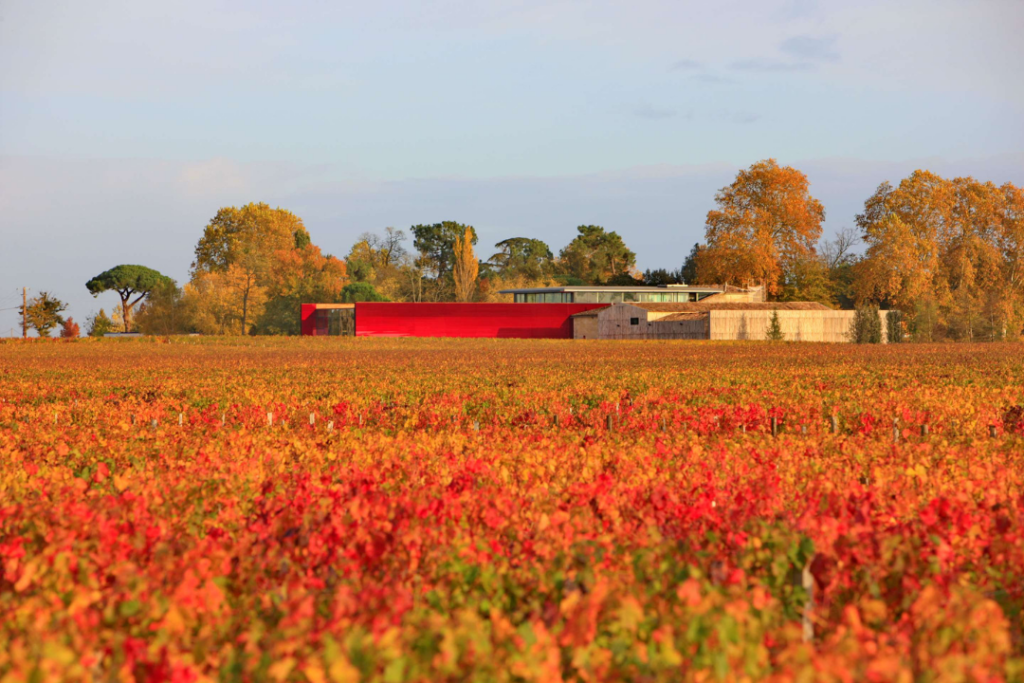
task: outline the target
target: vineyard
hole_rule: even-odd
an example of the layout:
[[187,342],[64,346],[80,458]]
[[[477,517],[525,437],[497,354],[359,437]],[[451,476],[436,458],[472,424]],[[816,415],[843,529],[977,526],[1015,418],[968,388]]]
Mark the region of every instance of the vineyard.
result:
[[0,343],[0,682],[45,681],[696,681],[992,681],[1024,678],[1024,351],[1020,345],[857,345],[253,338]]

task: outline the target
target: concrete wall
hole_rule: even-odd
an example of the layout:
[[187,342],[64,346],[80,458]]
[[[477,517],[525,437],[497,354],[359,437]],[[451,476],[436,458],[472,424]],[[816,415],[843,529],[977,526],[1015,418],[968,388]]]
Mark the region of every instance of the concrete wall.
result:
[[[851,342],[850,334],[856,311],[840,310],[777,310],[785,341],[837,342]],[[710,340],[764,340],[772,314],[772,310],[744,311],[714,310],[710,312]],[[887,311],[879,311],[882,326],[883,342],[886,342],[886,321]]]
[[[641,308],[630,305],[622,304],[603,309],[598,313],[598,338],[603,339],[708,339],[707,315],[694,319],[667,321],[657,319],[665,317],[670,313],[649,312]],[[632,325],[632,319],[637,319],[638,325]]]
[[595,339],[599,338],[598,331],[598,319],[596,315],[594,316],[581,316],[573,318],[574,332],[574,339]]

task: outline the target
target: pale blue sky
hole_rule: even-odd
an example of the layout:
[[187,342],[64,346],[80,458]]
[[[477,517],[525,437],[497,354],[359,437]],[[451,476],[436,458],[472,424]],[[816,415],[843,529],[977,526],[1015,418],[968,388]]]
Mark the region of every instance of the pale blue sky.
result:
[[[637,252],[641,267],[677,267],[701,232],[715,192],[741,168],[768,156],[803,169],[826,207],[828,230],[846,225],[881,180],[897,180],[917,168],[1024,184],[1024,3],[1018,0],[653,2],[549,2],[518,0],[479,2],[67,2],[0,0],[0,310],[18,286],[49,290],[68,301],[77,320],[115,301],[113,294],[94,300],[84,289],[85,280],[117,262],[143,262],[185,281],[193,247],[206,221],[223,205],[265,200],[301,214],[318,245],[341,256],[360,232],[450,219],[473,223],[487,246],[509,235],[542,237],[556,250],[569,241],[578,223],[597,223],[618,231]],[[0,311],[0,335],[16,324],[14,311]]]

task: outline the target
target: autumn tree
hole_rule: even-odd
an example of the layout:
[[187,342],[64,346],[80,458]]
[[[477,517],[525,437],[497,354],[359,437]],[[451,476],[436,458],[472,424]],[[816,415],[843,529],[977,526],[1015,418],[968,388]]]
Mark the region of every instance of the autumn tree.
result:
[[61,313],[66,310],[67,305],[47,292],[42,291],[35,297],[27,301],[25,305],[19,307],[19,314],[24,316],[29,326],[36,331],[40,337],[50,337],[50,331],[56,327],[64,324],[64,319]]
[[239,207],[222,207],[206,227],[196,247],[192,271],[193,280],[200,278],[205,279],[201,286],[192,290],[209,290],[211,286],[225,287],[229,290],[217,296],[219,306],[226,305],[237,310],[228,316],[234,319],[241,334],[247,334],[262,312],[267,298],[271,276],[278,264],[279,254],[302,248],[310,244],[310,237],[300,218],[285,209],[271,207],[264,203],[252,203]]
[[61,338],[78,338],[80,335],[80,328],[78,324],[74,322],[73,317],[68,317],[62,324],[60,335]]
[[107,291],[115,291],[121,299],[121,314],[125,333],[130,332],[132,311],[154,289],[169,284],[173,284],[173,280],[153,269],[144,266],[124,264],[116,266],[90,279],[86,284],[87,289],[95,296]]
[[330,303],[340,302],[340,296],[348,281],[346,263],[332,256],[323,254],[320,248],[309,243],[299,248],[281,250],[275,254],[275,265],[266,280],[266,304],[254,327],[256,334],[300,334],[300,304],[309,302]]
[[794,168],[780,165],[773,159],[767,159],[739,172],[734,182],[717,193],[715,199],[717,208],[708,212],[706,222],[705,247],[698,258],[697,279],[702,282],[740,285],[763,284],[771,296],[779,295],[785,283],[786,277],[800,261],[811,257],[822,232],[821,225],[825,215],[823,205],[809,193],[809,183],[806,175]]
[[559,266],[562,273],[588,284],[605,284],[624,276],[634,279],[631,273],[635,266],[637,256],[626,245],[618,233],[606,231],[603,227],[594,225],[579,225],[577,229],[578,235],[559,253]]
[[892,306],[905,312],[919,339],[937,334],[965,340],[998,338],[1019,334],[1024,307],[1020,289],[1020,230],[1019,190],[1011,185],[997,186],[968,177],[949,180],[920,169],[894,187],[884,182],[865,203],[865,211],[856,218],[867,247],[864,259],[858,264],[855,288],[858,300]]
[[473,247],[474,235],[471,228],[467,227],[463,235],[456,239],[454,247],[453,277],[456,300],[464,302],[472,301],[479,270],[479,264],[474,253]]

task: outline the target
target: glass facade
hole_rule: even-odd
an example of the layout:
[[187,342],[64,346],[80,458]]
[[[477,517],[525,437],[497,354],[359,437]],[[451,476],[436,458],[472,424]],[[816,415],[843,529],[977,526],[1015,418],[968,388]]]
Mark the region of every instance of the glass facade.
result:
[[320,309],[315,311],[316,336],[355,336],[355,312],[353,308],[343,309]]
[[662,292],[642,291],[633,291],[624,289],[619,291],[594,291],[514,293],[514,303],[600,303],[607,304],[627,302],[648,303],[677,303],[694,302],[711,295],[715,292],[682,292],[666,291]]
[[518,293],[514,294],[514,303],[573,303],[573,293],[569,292],[547,292],[543,293]]

